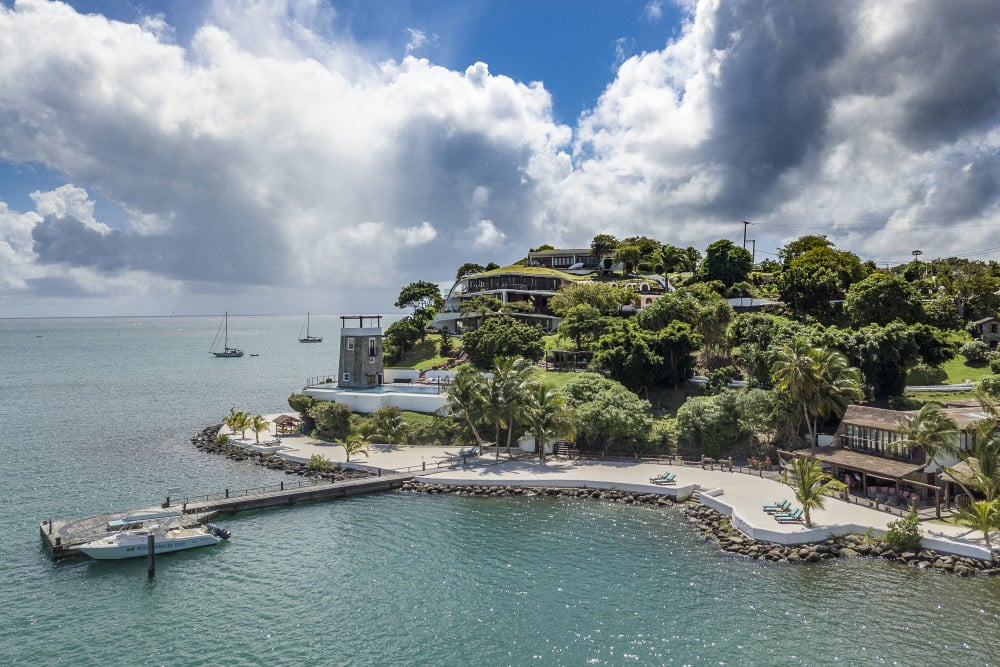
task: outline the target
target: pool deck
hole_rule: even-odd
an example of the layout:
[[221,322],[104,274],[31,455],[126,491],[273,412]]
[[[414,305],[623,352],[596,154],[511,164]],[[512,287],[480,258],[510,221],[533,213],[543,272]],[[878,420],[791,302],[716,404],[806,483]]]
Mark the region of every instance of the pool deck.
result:
[[[684,500],[697,490],[700,502],[729,517],[733,525],[751,538],[788,545],[824,540],[832,534],[863,533],[870,529],[879,534],[900,517],[867,506],[832,497],[825,499],[824,508],[811,511],[812,529],[807,529],[803,523],[779,523],[762,509],[763,505],[786,499],[796,506],[793,489],[777,480],[744,473],[704,469],[698,465],[558,458],[550,457],[542,464],[537,458],[519,457],[508,459],[502,453],[498,464],[493,450],[464,460],[458,454],[460,447],[436,447],[371,444],[368,455],[353,455],[350,466],[414,472],[419,470],[423,482],[458,485],[495,485],[581,487],[667,495]],[[925,548],[983,559],[989,559],[980,531],[924,520],[921,524]],[[348,463],[342,446],[319,442],[304,435],[282,436],[282,457],[302,462],[317,454],[335,463]],[[678,478],[674,486],[651,485],[649,479],[666,471],[674,472]],[[271,438],[261,433],[262,441]]]

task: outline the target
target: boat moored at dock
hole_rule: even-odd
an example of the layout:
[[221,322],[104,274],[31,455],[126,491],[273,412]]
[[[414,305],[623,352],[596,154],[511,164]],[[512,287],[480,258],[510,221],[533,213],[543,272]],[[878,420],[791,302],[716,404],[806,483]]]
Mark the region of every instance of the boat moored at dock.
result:
[[230,531],[214,524],[188,528],[173,528],[167,529],[157,526],[140,529],[119,531],[78,546],[78,551],[94,559],[103,560],[123,559],[148,555],[148,536],[153,535],[155,554],[160,554],[214,545],[231,536]]

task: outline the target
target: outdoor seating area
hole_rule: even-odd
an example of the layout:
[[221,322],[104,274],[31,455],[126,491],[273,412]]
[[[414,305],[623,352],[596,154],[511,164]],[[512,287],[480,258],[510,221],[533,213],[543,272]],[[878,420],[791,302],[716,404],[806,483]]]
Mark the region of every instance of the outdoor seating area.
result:
[[479,449],[478,445],[471,446],[459,449],[458,456],[464,458],[476,455]]
[[789,501],[784,499],[775,503],[764,505],[762,508],[764,512],[772,514],[780,513],[790,511],[791,505]]

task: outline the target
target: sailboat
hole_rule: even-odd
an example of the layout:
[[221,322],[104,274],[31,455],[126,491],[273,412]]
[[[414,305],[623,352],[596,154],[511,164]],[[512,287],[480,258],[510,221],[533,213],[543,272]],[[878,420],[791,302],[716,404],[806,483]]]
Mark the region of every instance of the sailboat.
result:
[[[216,357],[242,357],[244,354],[243,350],[228,347],[228,312],[226,312],[223,323],[217,332],[209,352]],[[221,332],[224,345],[222,350],[216,350],[216,346],[220,336]]]
[[307,311],[307,318],[305,328],[305,336],[298,339],[300,343],[320,343],[324,340],[322,337],[312,336],[309,332],[310,315]]

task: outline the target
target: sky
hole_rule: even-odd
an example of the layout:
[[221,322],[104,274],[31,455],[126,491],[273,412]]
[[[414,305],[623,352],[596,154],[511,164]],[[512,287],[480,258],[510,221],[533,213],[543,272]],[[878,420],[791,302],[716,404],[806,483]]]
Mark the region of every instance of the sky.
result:
[[418,279],[448,284],[464,262],[509,264],[539,245],[585,248],[596,234],[647,237],[700,250],[721,237],[744,243],[760,261],[803,234],[825,234],[839,247],[882,265],[947,256],[1000,260],[1000,5],[993,0],[869,0],[855,1],[685,0],[236,0],[193,2],[182,0],[0,0],[0,317],[203,314],[390,313],[401,287]]

